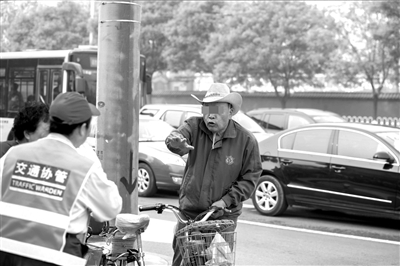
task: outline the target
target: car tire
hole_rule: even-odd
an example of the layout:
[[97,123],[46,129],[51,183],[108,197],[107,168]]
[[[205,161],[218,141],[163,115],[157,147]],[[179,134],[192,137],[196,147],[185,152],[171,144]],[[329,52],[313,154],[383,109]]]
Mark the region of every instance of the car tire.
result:
[[142,197],[148,197],[152,196],[157,193],[157,189],[156,182],[154,174],[152,170],[147,164],[143,163],[139,163],[138,174],[138,195]]
[[264,215],[269,216],[277,216],[281,214],[286,210],[288,206],[284,193],[283,189],[279,181],[275,177],[268,175],[264,175],[266,176],[261,176],[257,183],[256,188],[252,196],[252,201],[254,206],[258,212]]

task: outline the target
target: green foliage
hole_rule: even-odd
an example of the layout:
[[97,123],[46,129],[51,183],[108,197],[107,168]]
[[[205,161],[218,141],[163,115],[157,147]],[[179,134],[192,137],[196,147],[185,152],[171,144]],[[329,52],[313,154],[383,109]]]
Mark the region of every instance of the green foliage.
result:
[[[369,2],[352,2],[344,12],[341,12],[342,16],[336,22],[336,29],[342,41],[341,51],[343,56],[354,72],[362,74],[362,80],[366,80],[370,84],[374,94],[379,94],[383,88],[388,76],[389,70],[393,64],[393,59],[390,55],[391,50],[388,36],[385,32],[385,24],[386,18],[378,14],[374,8],[373,3]],[[335,68],[341,76],[346,75],[343,68]],[[340,60],[337,65],[342,63]]]
[[210,72],[211,69],[201,56],[201,53],[209,43],[209,36],[214,30],[215,18],[219,11],[225,4],[221,2],[205,1],[207,2],[202,2],[182,3],[178,8],[173,18],[165,26],[165,31],[168,37],[169,44],[164,51],[163,55],[166,59],[168,63],[168,69],[174,71],[187,70],[191,70],[195,72]]
[[139,2],[142,7],[141,26],[140,51],[146,58],[147,73],[153,74],[156,71],[166,70],[168,65],[166,59],[161,55],[168,45],[168,37],[166,33],[166,25],[173,17],[174,12],[179,6],[180,2],[164,1],[146,1],[142,2]]
[[281,86],[285,89],[285,95],[289,94],[290,89],[300,84],[315,84],[314,75],[321,72],[331,53],[335,48],[334,36],[331,32],[332,21],[316,9],[303,3],[293,2],[246,2],[244,3],[232,3],[226,7],[218,21],[219,28],[212,34],[210,42],[203,55],[207,62],[213,66],[215,77],[221,81],[230,80],[231,83],[240,83],[246,85],[271,82],[276,90]]
[[10,24],[7,31],[7,36],[13,51],[19,51],[29,49],[48,49],[52,50],[63,49],[70,49],[82,44],[88,44],[88,10],[82,8],[79,3],[71,1],[63,1],[58,3],[57,7],[40,5],[33,5],[28,9],[20,10]]

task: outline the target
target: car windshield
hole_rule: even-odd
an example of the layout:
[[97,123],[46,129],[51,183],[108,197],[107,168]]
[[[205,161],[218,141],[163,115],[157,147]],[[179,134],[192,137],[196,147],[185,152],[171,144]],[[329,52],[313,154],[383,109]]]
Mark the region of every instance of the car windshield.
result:
[[140,120],[139,123],[140,123],[139,130],[139,140],[143,141],[147,140],[147,141],[151,140],[152,141],[165,141],[166,138],[171,132],[174,128],[168,124],[160,120]]
[[240,112],[233,116],[233,120],[234,120],[240,124],[242,126],[248,130],[253,133],[265,133],[265,132],[261,126],[257,124],[254,120],[245,114],[241,112]]
[[396,150],[400,152],[400,130],[396,131],[384,132],[382,132],[377,133],[377,135],[389,142]]
[[313,119],[318,123],[323,123],[340,122],[345,122],[347,121],[343,118],[339,116],[313,116]]

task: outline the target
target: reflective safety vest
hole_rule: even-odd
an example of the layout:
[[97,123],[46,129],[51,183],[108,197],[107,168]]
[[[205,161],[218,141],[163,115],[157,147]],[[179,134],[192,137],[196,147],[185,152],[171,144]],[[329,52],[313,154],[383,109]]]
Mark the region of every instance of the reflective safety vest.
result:
[[60,141],[52,139],[43,139],[38,141],[17,146],[7,154],[4,164],[2,184],[2,197],[0,201],[0,250],[10,253],[50,263],[69,266],[76,265],[85,265],[86,259],[63,252],[66,242],[66,236],[71,218],[71,211],[83,186],[93,162],[79,154],[75,149]]

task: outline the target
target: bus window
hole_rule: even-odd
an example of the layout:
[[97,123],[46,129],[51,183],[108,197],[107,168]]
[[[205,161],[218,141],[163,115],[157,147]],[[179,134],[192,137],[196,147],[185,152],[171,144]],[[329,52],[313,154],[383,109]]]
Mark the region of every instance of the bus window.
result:
[[57,95],[61,93],[62,89],[62,74],[60,70],[53,70],[52,75],[51,81],[52,93],[53,96],[52,97],[53,101],[57,96]]
[[28,67],[27,68],[21,67],[10,68],[10,75],[11,79],[9,80],[8,87],[8,117],[14,117],[18,112],[18,111],[24,107],[25,103],[30,95],[34,95],[34,76],[35,78],[34,68]]
[[6,116],[7,104],[7,99],[8,99],[7,95],[7,91],[5,77],[5,68],[0,68],[0,117],[2,117]]
[[49,71],[48,69],[40,69],[39,72],[39,77],[38,81],[39,85],[39,94],[42,99],[47,103],[49,102],[48,100],[47,93],[48,89]]
[[45,103],[50,104],[57,95],[62,92],[62,73],[61,68],[57,68],[46,66],[38,66],[39,75],[38,76],[39,98],[44,100]]

